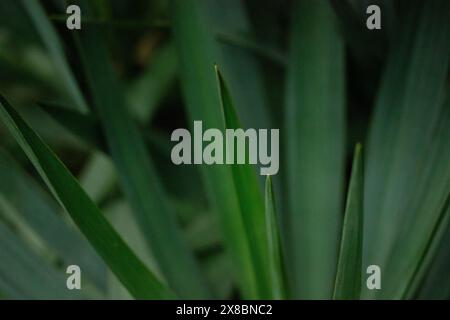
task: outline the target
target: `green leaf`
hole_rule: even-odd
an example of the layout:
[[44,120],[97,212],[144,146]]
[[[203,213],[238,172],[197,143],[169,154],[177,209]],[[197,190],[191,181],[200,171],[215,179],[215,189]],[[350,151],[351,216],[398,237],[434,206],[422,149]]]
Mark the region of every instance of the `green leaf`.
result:
[[363,166],[361,152],[361,145],[358,144],[355,149],[349,186],[347,194],[347,200],[343,224],[339,257],[334,290],[333,299],[344,300],[355,300],[359,299],[361,290],[361,283],[362,253],[363,235],[362,231],[363,227]]
[[418,1],[407,7],[405,13],[398,19],[399,27],[393,41],[377,100],[369,134],[367,153],[367,165],[365,185],[365,246],[364,265],[377,264],[383,271],[383,285],[381,290],[363,291],[363,298],[377,297],[382,298],[400,298],[404,295],[418,264],[420,265],[424,250],[437,229],[444,203],[449,195],[450,172],[448,146],[448,106],[443,108],[443,101],[448,88],[445,82],[448,75],[450,44],[447,37],[450,33],[450,2],[437,0],[424,2]]
[[[244,4],[238,0],[217,0],[207,2],[211,13],[215,30],[220,30],[216,35],[217,40],[221,55],[221,61],[217,61],[221,71],[225,78],[228,79],[227,84],[233,94],[236,111],[244,126],[248,128],[268,128],[270,123],[267,93],[264,86],[262,69],[261,69],[257,59],[249,50],[223,41],[224,39],[233,40],[241,39],[241,44],[252,45],[251,28],[246,12]],[[245,38],[245,34],[250,35]]]
[[[108,220],[135,253],[150,270],[155,270],[155,274],[160,277],[161,273],[153,258],[143,235],[137,224],[130,207],[127,203],[120,199],[110,204],[103,210]],[[117,278],[112,274],[109,275],[108,288],[109,298],[114,299],[132,299],[130,295]]]
[[60,209],[57,204],[48,197],[37,183],[25,172],[17,165],[15,160],[0,148],[0,196],[3,195],[14,208],[17,216],[16,219],[21,219],[27,223],[40,237],[49,249],[54,250],[66,265],[73,264],[79,265],[83,271],[83,274],[100,288],[104,288],[106,267],[103,262],[84,238],[78,232],[68,225],[60,214]]
[[[434,259],[440,245],[445,242],[444,235],[448,232],[450,224],[450,169],[448,165],[450,162],[450,154],[448,151],[448,141],[450,141],[450,95],[448,95],[446,103],[442,107],[437,127],[429,151],[430,159],[423,173],[425,178],[418,189],[417,197],[420,201],[415,199],[411,202],[416,205],[417,211],[415,219],[411,220],[406,227],[408,232],[403,232],[399,242],[400,244],[395,245],[391,254],[390,261],[395,258],[391,256],[397,255],[401,252],[404,257],[417,262],[405,268],[405,282],[408,286],[403,293],[403,298],[411,298],[415,296],[433,259]],[[418,234],[422,235],[421,239],[416,238]],[[431,187],[434,192],[429,192]],[[406,287],[402,283],[401,288]]]
[[447,228],[446,233],[442,240],[439,248],[428,270],[417,296],[414,298],[422,299],[445,300],[450,300],[450,286],[443,285],[450,277],[450,250],[448,250],[448,243],[450,243],[450,228]]
[[[219,61],[213,34],[202,2],[198,1],[172,0],[172,17],[174,37],[180,61],[180,71],[188,118],[191,122],[191,128],[195,120],[202,119],[204,127],[224,130],[223,118],[221,114],[220,101],[218,94],[213,66],[215,62]],[[245,298],[258,298],[259,294],[253,261],[234,185],[231,169],[227,166],[209,166],[203,165],[201,169],[208,196],[215,211],[219,213],[220,221],[223,231],[225,243],[231,254],[236,270],[236,279]]]
[[[193,256],[184,242],[175,218],[175,213],[169,202],[158,177],[152,161],[148,155],[147,148],[136,124],[133,120],[125,106],[125,98],[109,58],[99,27],[94,25],[88,25],[75,34],[76,39],[93,100],[93,106],[97,113],[105,135],[110,153],[115,164],[120,182],[148,242],[154,256],[168,283],[181,297],[190,298],[205,298],[210,297],[209,290]],[[77,1],[85,17],[92,17],[92,12],[87,1]]]
[[[270,273],[266,262],[268,259],[268,242],[266,230],[267,230],[264,209],[264,203],[258,183],[256,172],[251,164],[235,164],[231,165],[233,179],[247,238],[250,246],[250,250],[257,280],[259,293],[263,298],[267,298],[271,297]],[[217,66],[215,67],[218,88],[225,125],[225,129],[242,129],[231,97],[224,80]],[[244,150],[239,150],[246,153],[246,159],[248,159],[248,153]]]
[[85,100],[71,71],[70,67],[64,54],[63,48],[57,33],[56,31],[48,19],[44,10],[38,0],[22,0],[21,3],[31,19],[36,30],[40,36],[61,78],[62,83],[74,106],[79,110],[84,112],[88,110]]
[[279,226],[273,190],[272,189],[272,180],[270,176],[267,175],[265,189],[265,212],[268,243],[268,262],[270,274],[273,298],[276,299],[285,299],[287,295],[286,290],[285,276],[284,269],[282,244],[279,232]]
[[288,212],[284,223],[287,227],[288,247],[287,255],[290,266],[293,294],[295,298],[327,299],[331,297],[335,272],[342,196],[345,141],[344,135],[345,121],[345,79],[344,46],[336,24],[334,13],[327,1],[298,1],[294,9],[289,67],[287,72],[285,148],[286,152],[287,172]]
[[0,291],[6,298],[15,299],[83,299],[87,298],[83,291],[76,290],[72,291],[67,290],[66,283],[66,276],[62,271],[58,271],[45,260],[30,249],[14,231],[1,221],[0,222]]
[[412,274],[411,274],[409,269],[407,275],[411,277],[410,278],[408,285],[404,290],[402,298],[405,299],[412,299],[416,294],[422,283],[427,271],[438,252],[439,247],[442,243],[447,244],[444,237],[450,226],[450,197],[447,197],[447,199],[437,221],[435,221],[435,229],[431,231],[428,238],[425,238],[427,242],[423,243],[419,248],[419,253],[415,257],[417,262]]
[[24,121],[2,96],[0,96],[0,116],[49,188],[83,233],[111,269],[133,296],[137,298],[173,298],[173,294],[151,273],[129,248],[109,224],[95,205],[86,194],[69,171],[49,148]]

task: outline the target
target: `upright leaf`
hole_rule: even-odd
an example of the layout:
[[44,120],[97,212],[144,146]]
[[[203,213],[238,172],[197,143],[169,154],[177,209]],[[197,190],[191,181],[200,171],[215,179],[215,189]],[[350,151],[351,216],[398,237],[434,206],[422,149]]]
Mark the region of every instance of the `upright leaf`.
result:
[[294,298],[311,298],[322,299],[331,297],[337,256],[338,233],[340,222],[341,202],[344,162],[344,143],[345,85],[344,46],[336,24],[334,13],[327,0],[303,0],[295,2],[292,26],[292,32],[289,67],[287,73],[286,111],[285,115],[286,127],[284,137],[285,141],[287,168],[288,214],[285,222],[288,234],[288,258],[290,262]]
[[450,5],[448,1],[435,0],[426,2],[414,1],[406,8],[404,15],[398,19],[398,32],[394,38],[381,84],[370,129],[367,153],[367,171],[365,183],[365,248],[364,265],[375,264],[382,268],[384,285],[381,290],[365,291],[363,297],[400,298],[408,285],[425,246],[430,241],[444,203],[449,194],[448,138],[449,126],[440,123],[449,116],[441,113],[442,103],[446,89],[445,83],[448,72],[450,45],[449,39],[450,29]]
[[[180,61],[180,70],[184,96],[186,101],[188,118],[192,122],[196,120],[203,120],[203,127],[224,130],[223,120],[220,109],[220,102],[215,82],[214,63],[219,61],[213,36],[201,1],[183,0],[172,0],[172,14],[173,30]],[[202,166],[202,172],[209,198],[215,210],[219,213],[223,229],[225,242],[232,255],[237,270],[236,275],[241,289],[245,298],[255,298],[260,297],[255,273],[256,267],[252,258],[249,244],[241,214],[231,171],[228,166]]]
[[354,300],[359,299],[361,290],[361,280],[363,233],[363,168],[361,152],[361,145],[358,144],[355,149],[349,186],[347,194],[347,200],[342,230],[341,243],[333,297],[334,299],[345,300],[349,299]]
[[[255,266],[259,266],[255,270],[257,278],[258,289],[261,295],[266,298],[271,297],[270,288],[270,274],[267,262],[268,252],[268,242],[266,230],[267,230],[264,212],[264,205],[255,170],[250,163],[244,164],[235,164],[231,165],[232,175],[246,234],[248,239],[253,262]],[[215,67],[218,88],[224,119],[226,129],[239,129],[243,130],[239,120],[229,92],[222,76],[216,65]],[[244,152],[246,161],[248,161],[248,150],[240,150],[235,147],[235,159],[237,152]]]
[[287,297],[284,269],[282,244],[279,232],[279,226],[273,190],[271,177],[267,175],[265,189],[265,210],[268,244],[268,262],[271,281],[272,294],[274,299],[283,299]]

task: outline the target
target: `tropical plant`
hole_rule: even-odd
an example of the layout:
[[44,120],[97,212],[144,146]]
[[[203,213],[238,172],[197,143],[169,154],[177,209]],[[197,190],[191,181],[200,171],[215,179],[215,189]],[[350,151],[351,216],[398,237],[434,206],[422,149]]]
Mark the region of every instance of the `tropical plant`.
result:
[[[0,1],[0,134],[0,297],[10,299],[130,299],[229,299],[373,299],[450,298],[449,220],[450,170],[450,97],[449,92],[450,2],[445,0],[371,1],[382,8],[382,30],[366,29],[366,1],[351,0],[241,1],[237,0],[71,1],[81,7],[82,30],[66,29],[66,0]],[[209,128],[280,128],[280,173],[262,178],[251,164],[177,166],[170,161],[170,132],[177,127],[191,127],[196,119]],[[68,265],[79,265],[82,271],[82,290],[67,290],[65,272]],[[381,269],[381,288],[372,291],[366,284],[371,264]]]

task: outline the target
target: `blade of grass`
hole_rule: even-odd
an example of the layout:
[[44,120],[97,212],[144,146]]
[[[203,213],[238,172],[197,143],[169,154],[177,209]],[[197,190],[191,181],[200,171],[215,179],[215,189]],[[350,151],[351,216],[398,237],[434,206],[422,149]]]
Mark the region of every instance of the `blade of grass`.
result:
[[[205,9],[200,1],[172,0],[172,18],[174,35],[180,61],[180,69],[183,91],[186,103],[188,117],[192,124],[195,120],[202,119],[204,127],[224,129],[213,66],[218,57],[212,32],[206,17]],[[220,221],[223,231],[225,243],[232,256],[236,270],[236,277],[244,298],[255,298],[260,297],[255,274],[255,267],[252,257],[233,181],[231,170],[228,166],[202,166],[201,168],[208,196],[214,209],[219,213]]]
[[347,200],[343,224],[339,257],[334,290],[333,299],[340,300],[356,300],[360,298],[361,286],[362,253],[363,235],[362,231],[363,227],[363,168],[361,152],[361,146],[359,143],[355,149],[349,186],[347,194]]
[[279,231],[279,226],[276,209],[271,177],[267,175],[265,187],[265,213],[268,241],[268,263],[270,271],[272,290],[274,299],[285,299],[287,296],[284,270],[283,263],[283,253]]
[[[268,243],[266,222],[264,212],[264,205],[255,170],[251,164],[235,164],[231,166],[233,179],[241,214],[249,244],[253,262],[258,268],[255,269],[260,294],[265,298],[271,297],[270,274],[267,263]],[[221,74],[216,64],[215,68],[217,84],[224,120],[225,129],[242,129],[231,97]],[[246,153],[246,159],[248,159],[248,153],[244,150],[239,150]]]
[[288,212],[285,223],[287,227],[288,258],[291,262],[291,273],[294,298],[326,299],[332,296],[333,285],[337,256],[343,179],[344,159],[344,128],[345,100],[344,49],[342,40],[337,28],[334,13],[327,1],[299,1],[294,9],[290,55],[290,66],[287,73],[286,112],[285,116],[286,126],[285,142],[288,174],[287,182],[288,198]]
[[73,104],[79,111],[86,112],[88,109],[85,100],[71,71],[70,67],[64,54],[63,48],[57,33],[53,26],[49,21],[43,8],[37,0],[22,0],[21,3],[24,8],[27,12],[35,27],[55,65],[55,67],[59,73],[63,84],[67,93],[70,97]]
[[0,95],[0,116],[10,131],[24,151],[55,197],[69,214],[83,233],[107,264],[135,298],[173,298],[173,294],[152,274],[127,246],[102,215],[99,210],[79,185],[76,180],[49,148],[22,119],[4,98]]
[[[100,31],[97,26],[86,26],[79,32],[75,34],[78,47],[93,99],[93,106],[97,112],[114,162],[124,191],[135,213],[155,257],[169,284],[181,297],[190,298],[205,298],[210,297],[210,293],[193,257],[183,240],[175,219],[175,214],[167,198],[147,151],[143,138],[125,106],[125,98],[116,75],[110,62],[107,50]],[[87,1],[76,1],[87,18],[94,14]]]

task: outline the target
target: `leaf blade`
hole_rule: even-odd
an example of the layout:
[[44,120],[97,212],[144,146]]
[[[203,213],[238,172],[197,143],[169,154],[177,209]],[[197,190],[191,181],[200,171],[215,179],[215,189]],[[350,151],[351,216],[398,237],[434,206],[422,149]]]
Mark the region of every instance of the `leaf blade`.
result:
[[[448,184],[450,172],[448,166],[448,152],[444,148],[445,135],[437,134],[441,119],[448,118],[448,114],[441,114],[442,103],[448,90],[446,79],[449,62],[450,44],[448,40],[450,29],[450,7],[447,1],[436,0],[425,2],[416,1],[406,8],[406,13],[399,21],[399,26],[383,76],[369,133],[367,153],[367,170],[365,192],[365,247],[364,264],[377,264],[384,272],[384,285],[381,290],[372,291],[364,290],[362,297],[401,298],[421,257],[418,253],[422,251],[436,227],[440,211],[449,193]],[[444,130],[448,130],[448,120]]]
[[[174,295],[148,270],[123,241],[101,214],[97,208],[78,184],[71,174],[53,153],[24,121],[2,96],[0,96],[0,116],[16,139],[52,192],[72,218],[83,233],[112,270],[133,295],[138,298],[170,298]],[[119,253],[122,259],[116,258]]]
[[265,192],[265,214],[267,227],[268,241],[268,258],[271,277],[272,290],[274,299],[286,299],[287,294],[283,264],[283,253],[279,231],[279,226],[276,209],[271,177],[269,174],[266,179]]
[[[268,249],[267,247],[268,241],[266,231],[267,231],[263,200],[255,171],[251,164],[231,164],[231,169],[241,214],[249,244],[254,267],[257,280],[259,293],[262,297],[267,298],[271,296],[270,289],[270,273],[266,265]],[[215,68],[217,83],[222,110],[224,117],[224,124],[226,129],[242,129],[238,116],[231,97],[221,74],[216,64]],[[245,152],[247,155],[247,150],[236,150],[236,152]]]
[[[218,61],[218,54],[213,35],[209,24],[205,17],[205,9],[200,1],[172,0],[172,16],[174,36],[180,63],[180,72],[187,113],[191,122],[201,118],[205,127],[224,129],[222,117],[220,111],[220,102],[215,84],[215,76],[213,68],[214,63]],[[232,174],[229,167],[223,166],[202,166],[203,179],[211,202],[214,208],[218,212],[224,235],[225,244],[230,251],[236,267],[236,277],[244,298],[258,298],[258,290],[248,242],[245,231],[233,182]]]
[[334,12],[327,1],[298,1],[294,11],[290,55],[290,66],[287,73],[286,103],[285,124],[286,124],[285,145],[288,172],[287,185],[288,210],[285,222],[289,248],[287,252],[293,288],[294,298],[326,299],[332,296],[337,254],[338,233],[340,220],[344,166],[345,134],[345,107],[344,46],[336,24]]
[[363,225],[363,169],[361,151],[361,145],[358,144],[355,149],[349,186],[341,239],[340,251],[334,289],[333,299],[341,300],[345,300],[349,299],[354,300],[359,299],[361,290],[361,283],[362,253],[363,235],[362,231]]

